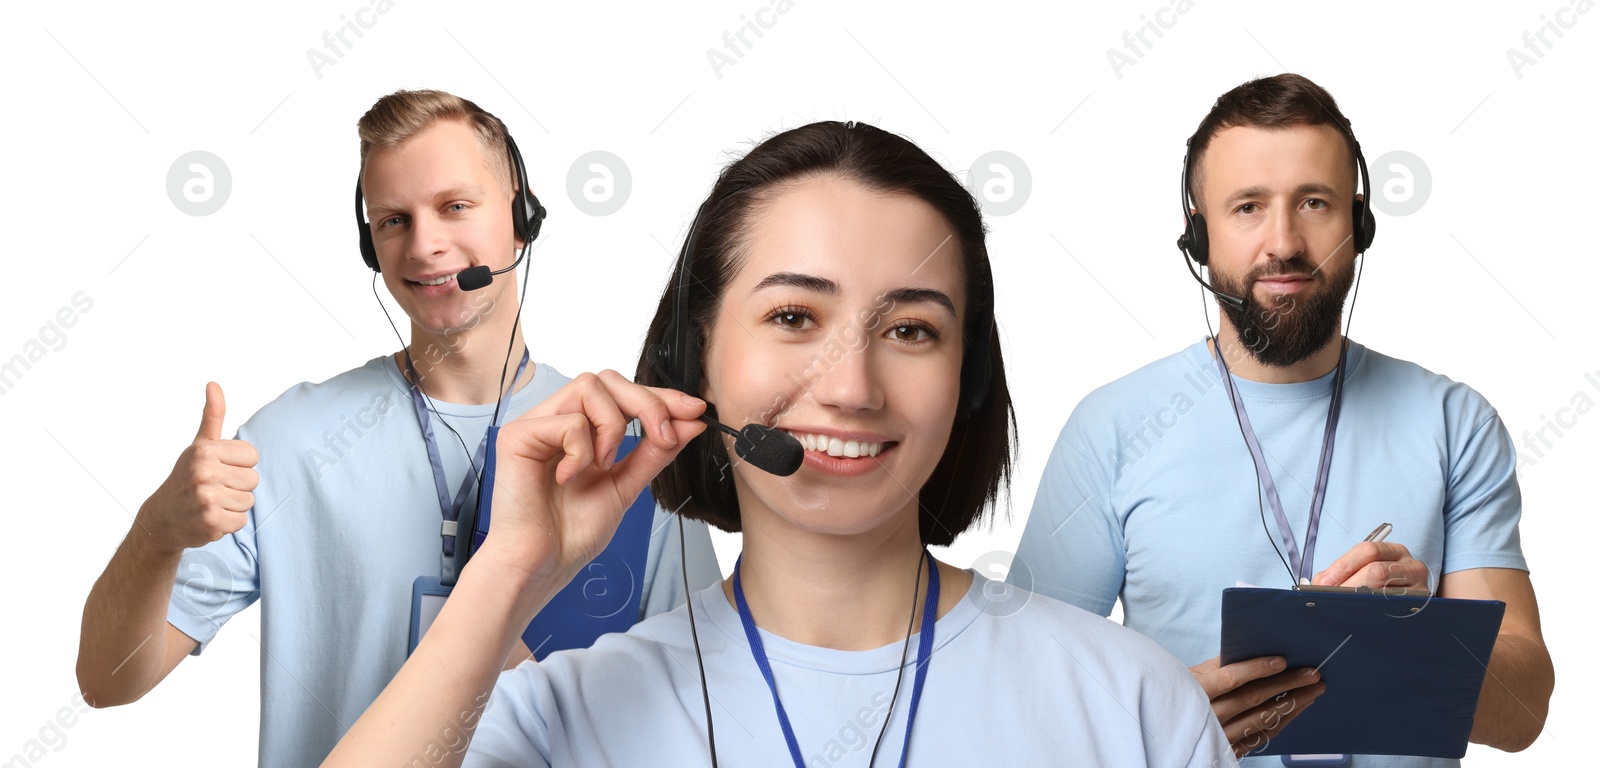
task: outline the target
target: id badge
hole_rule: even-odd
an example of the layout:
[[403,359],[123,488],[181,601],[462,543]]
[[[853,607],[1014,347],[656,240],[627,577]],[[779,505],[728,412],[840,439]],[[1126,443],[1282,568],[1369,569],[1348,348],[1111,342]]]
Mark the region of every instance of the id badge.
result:
[[413,584],[411,613],[407,657],[411,655],[438,615],[453,587],[443,585],[439,577],[423,575],[417,578]]

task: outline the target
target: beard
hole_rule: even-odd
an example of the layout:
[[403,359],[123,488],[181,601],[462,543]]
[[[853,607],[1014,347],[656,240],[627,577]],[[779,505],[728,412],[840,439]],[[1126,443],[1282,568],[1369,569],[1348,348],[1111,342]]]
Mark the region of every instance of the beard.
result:
[[[1213,271],[1211,277],[1215,289],[1244,298],[1243,308],[1237,308],[1225,302],[1218,302],[1237,332],[1240,342],[1260,364],[1273,367],[1286,367],[1305,359],[1324,347],[1335,333],[1354,275],[1354,262],[1342,273],[1319,271],[1308,259],[1298,257],[1285,261],[1271,261],[1239,279]],[[1294,295],[1270,295],[1265,302],[1258,300],[1253,289],[1259,279],[1286,274],[1313,275],[1308,289]]]

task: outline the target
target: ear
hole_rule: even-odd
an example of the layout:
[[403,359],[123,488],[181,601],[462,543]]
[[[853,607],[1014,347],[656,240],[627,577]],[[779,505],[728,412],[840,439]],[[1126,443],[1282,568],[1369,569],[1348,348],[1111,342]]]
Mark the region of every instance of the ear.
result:
[[692,352],[698,366],[698,373],[694,386],[698,391],[697,396],[712,403],[720,402],[719,394],[711,377],[707,374],[708,368],[705,364],[707,350],[702,347]]

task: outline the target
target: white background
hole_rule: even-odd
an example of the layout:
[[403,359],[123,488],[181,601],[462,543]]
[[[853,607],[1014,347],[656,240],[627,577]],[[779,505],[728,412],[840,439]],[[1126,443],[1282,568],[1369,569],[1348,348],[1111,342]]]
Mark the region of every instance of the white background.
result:
[[[1352,120],[1370,161],[1395,150],[1419,157],[1432,180],[1426,200],[1413,188],[1409,216],[1380,215],[1352,337],[1472,385],[1496,405],[1518,443],[1578,397],[1600,402],[1600,344],[1596,344],[1594,204],[1594,110],[1600,13],[1571,11],[1566,0],[1473,7],[1463,3],[1186,4],[1180,13],[1161,0],[1089,8],[797,0],[780,15],[758,0],[690,4],[394,2],[318,72],[307,57],[367,3],[9,4],[0,37],[6,95],[1,191],[9,291],[0,305],[0,363],[44,334],[52,348],[0,396],[5,537],[0,760],[22,750],[76,691],[73,671],[82,601],[144,500],[194,433],[207,379],[225,386],[229,431],[293,383],[325,379],[396,347],[358,257],[349,201],[358,161],[355,121],[379,95],[401,88],[441,88],[469,97],[510,123],[549,214],[524,315],[535,356],[568,372],[633,367],[643,331],[687,222],[720,166],[771,132],[819,119],[859,119],[907,135],[964,178],[979,155],[999,149],[1021,158],[1032,184],[1015,213],[989,217],[1000,326],[1021,428],[1021,455],[1008,513],[940,555],[961,566],[1014,550],[1051,443],[1075,403],[1089,390],[1203,335],[1196,289],[1172,244],[1181,227],[1175,192],[1183,141],[1219,94],[1246,79],[1290,70],[1327,86]],[[1581,560],[1596,531],[1591,483],[1600,445],[1600,415],[1566,412],[1568,427],[1520,471],[1526,511],[1521,529],[1559,679],[1545,735],[1522,756],[1473,746],[1468,765],[1554,765],[1592,754],[1591,571]],[[251,608],[140,703],[83,716],[39,765],[253,764],[258,720],[258,611]],[[209,217],[181,213],[165,191],[169,166],[193,149],[217,154],[232,175],[231,197]],[[616,154],[631,173],[631,196],[610,216],[584,214],[565,184],[575,159],[595,149]],[[772,25],[717,73],[706,55],[756,13]],[[1518,73],[1506,56],[1550,18],[1572,23]],[[80,291],[94,303],[62,337],[41,329]],[[1149,17],[1169,27],[1125,47]],[[718,552],[730,564],[738,540],[723,537]],[[1137,62],[1113,68],[1112,48]]]

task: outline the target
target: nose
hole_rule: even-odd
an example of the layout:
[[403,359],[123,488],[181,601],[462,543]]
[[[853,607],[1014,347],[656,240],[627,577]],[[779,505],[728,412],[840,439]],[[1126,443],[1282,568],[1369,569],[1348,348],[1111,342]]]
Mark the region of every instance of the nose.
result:
[[857,326],[853,326],[844,332],[831,337],[820,347],[811,365],[819,369],[811,393],[813,400],[823,406],[849,412],[877,410],[883,407],[885,390],[877,361],[879,356],[868,332]]
[[1293,205],[1278,205],[1269,214],[1269,220],[1264,249],[1269,259],[1287,261],[1306,254],[1306,242],[1300,216]]
[[413,261],[425,261],[448,251],[448,240],[444,237],[445,225],[429,215],[419,215],[412,218],[409,235],[406,245],[406,256]]

